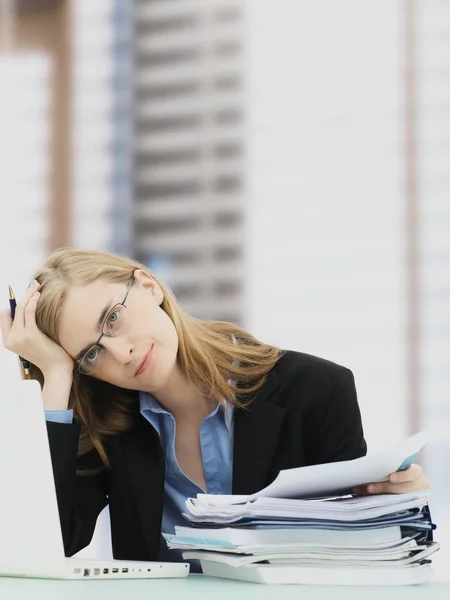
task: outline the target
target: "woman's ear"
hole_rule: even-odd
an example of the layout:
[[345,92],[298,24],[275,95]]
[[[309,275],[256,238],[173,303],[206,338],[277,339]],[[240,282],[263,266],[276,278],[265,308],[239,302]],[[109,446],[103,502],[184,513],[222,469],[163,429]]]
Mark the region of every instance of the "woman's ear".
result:
[[161,305],[164,299],[164,295],[163,291],[161,287],[155,279],[146,271],[142,269],[136,269],[134,272],[134,276],[135,282],[139,285],[144,289],[149,291],[152,295],[156,302]]

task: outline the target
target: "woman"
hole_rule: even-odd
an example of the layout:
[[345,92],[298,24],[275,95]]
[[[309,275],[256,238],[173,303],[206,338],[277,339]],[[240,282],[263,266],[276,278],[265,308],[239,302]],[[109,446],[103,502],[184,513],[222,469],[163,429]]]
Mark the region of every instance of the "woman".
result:
[[[138,262],[107,253],[64,249],[53,252],[17,307],[14,324],[7,310],[1,314],[3,345],[32,363],[32,376],[41,380],[65,551],[70,556],[89,544],[99,512],[109,503],[114,558],[152,561],[160,557],[160,531],[173,532],[174,525],[183,522],[184,499],[200,492],[249,494],[269,484],[281,469],[358,458],[367,453],[352,373],[343,367],[309,355],[278,349],[260,342],[239,327],[229,323],[200,321],[183,313],[170,291]],[[429,487],[421,469],[417,464],[406,471],[392,474],[389,481],[370,485],[367,492],[399,493]]]

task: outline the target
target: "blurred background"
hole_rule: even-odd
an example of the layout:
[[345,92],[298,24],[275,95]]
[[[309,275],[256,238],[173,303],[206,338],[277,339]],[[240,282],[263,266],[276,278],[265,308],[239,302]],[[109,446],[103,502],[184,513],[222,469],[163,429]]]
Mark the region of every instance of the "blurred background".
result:
[[[198,317],[236,321],[266,342],[319,355],[349,367],[354,372],[370,451],[379,450],[422,428],[429,428],[434,436],[421,461],[433,483],[432,506],[442,550],[435,560],[437,574],[443,578],[450,553],[450,517],[445,506],[450,492],[450,137],[450,0],[276,0],[0,0],[0,278],[6,308],[8,282],[20,296],[50,250],[62,246],[98,248],[130,255],[144,262],[173,289],[185,309]],[[109,554],[107,519],[103,518],[87,555]],[[1,348],[0,377],[17,369],[16,358]]]

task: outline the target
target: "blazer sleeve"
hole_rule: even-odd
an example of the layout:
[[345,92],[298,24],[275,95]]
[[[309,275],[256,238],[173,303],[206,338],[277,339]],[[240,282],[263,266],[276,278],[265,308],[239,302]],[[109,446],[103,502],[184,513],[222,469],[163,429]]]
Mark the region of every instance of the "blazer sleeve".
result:
[[107,503],[107,473],[105,468],[92,475],[77,475],[77,469],[96,469],[103,466],[97,451],[92,451],[78,459],[77,454],[80,431],[79,423],[66,424],[47,421],[47,429],[53,469],[60,520],[66,556],[71,556],[87,546],[92,538],[98,516]]
[[318,454],[314,462],[319,464],[356,459],[367,454],[367,446],[364,436],[360,410],[358,403],[354,377],[351,371],[347,369],[343,369],[325,407],[323,418],[319,431],[319,439],[316,446]]

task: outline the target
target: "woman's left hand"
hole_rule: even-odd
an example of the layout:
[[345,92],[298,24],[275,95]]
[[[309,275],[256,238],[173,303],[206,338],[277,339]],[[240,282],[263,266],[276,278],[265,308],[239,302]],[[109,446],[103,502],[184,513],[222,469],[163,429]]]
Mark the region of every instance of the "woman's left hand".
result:
[[430,488],[430,482],[424,474],[422,467],[416,464],[412,464],[408,469],[402,471],[398,471],[391,474],[388,481],[372,483],[355,488],[352,493],[359,494],[397,494],[423,490]]

